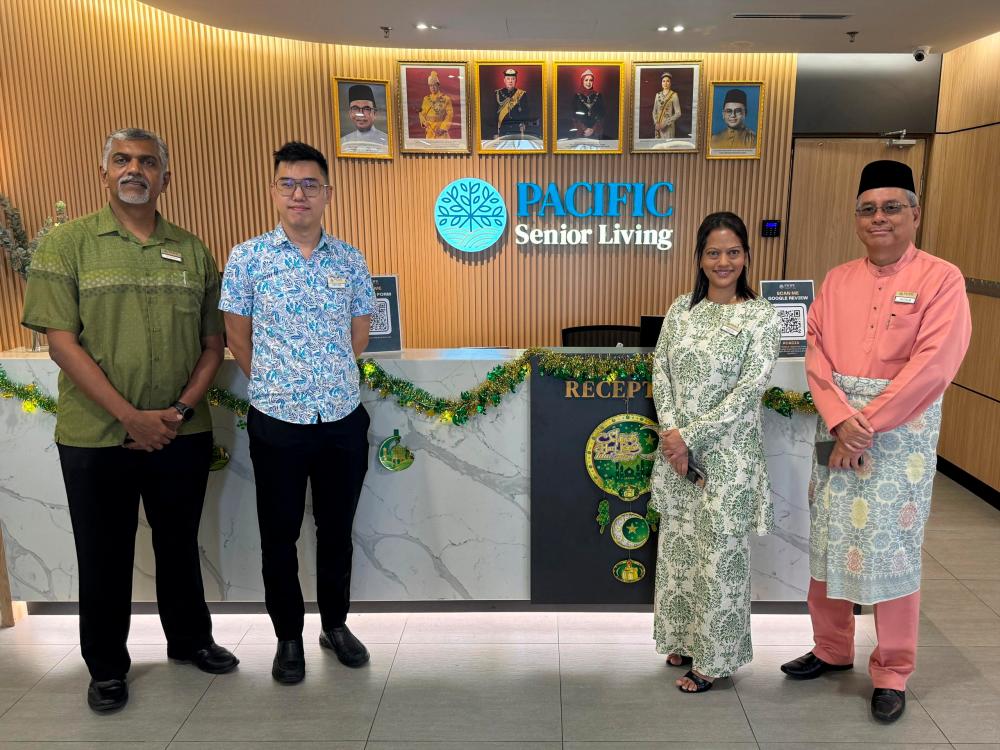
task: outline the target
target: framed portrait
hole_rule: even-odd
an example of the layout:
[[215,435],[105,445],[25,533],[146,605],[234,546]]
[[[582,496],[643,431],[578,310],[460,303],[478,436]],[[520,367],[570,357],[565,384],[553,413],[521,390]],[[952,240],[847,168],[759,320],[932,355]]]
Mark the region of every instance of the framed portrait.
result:
[[699,61],[684,62],[646,62],[633,64],[633,80],[631,152],[679,152],[696,153],[699,149],[699,124],[701,65]]
[[333,84],[336,115],[334,119],[336,131],[336,156],[346,158],[362,158],[393,159],[393,149],[391,100],[388,81],[356,78],[334,77]]
[[710,107],[707,119],[706,132],[707,143],[706,157],[710,159],[760,159],[761,153],[763,118],[763,82],[711,82],[709,98]]
[[546,138],[545,62],[477,62],[475,76],[476,122],[477,153],[545,153],[548,149]]
[[623,63],[591,63],[557,62],[555,66],[554,81],[554,153],[622,153],[623,96],[624,88]]
[[465,63],[448,62],[440,63],[414,62],[399,62],[400,151],[404,153],[468,153],[470,149],[468,126],[467,67]]

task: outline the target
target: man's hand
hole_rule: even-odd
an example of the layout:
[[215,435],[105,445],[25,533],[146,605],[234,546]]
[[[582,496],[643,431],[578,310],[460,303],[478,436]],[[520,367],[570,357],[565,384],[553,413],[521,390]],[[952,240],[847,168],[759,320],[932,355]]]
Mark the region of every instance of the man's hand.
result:
[[182,417],[176,409],[170,407],[162,410],[134,410],[121,420],[123,425],[132,441],[125,444],[127,448],[150,452],[161,449],[171,442],[182,422]]
[[843,443],[846,448],[853,452],[861,452],[871,447],[873,441],[874,431],[870,422],[859,412],[838,425],[835,432],[838,442]]
[[863,451],[854,451],[845,445],[842,441],[838,439],[831,453],[830,460],[828,465],[830,469],[837,469],[846,470],[851,469],[857,472],[861,470],[863,458]]

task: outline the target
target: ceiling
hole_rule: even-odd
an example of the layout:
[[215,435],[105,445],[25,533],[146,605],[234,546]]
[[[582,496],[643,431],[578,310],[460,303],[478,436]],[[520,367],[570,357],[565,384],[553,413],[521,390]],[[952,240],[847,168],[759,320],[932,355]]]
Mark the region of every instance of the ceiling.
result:
[[[145,0],[146,4],[180,16],[221,28],[308,41],[381,47],[464,49],[646,51],[869,53],[907,53],[920,45],[930,45],[933,53],[944,52],[1000,30],[1000,0],[722,0],[476,0],[373,0],[353,2],[338,0]],[[765,20],[732,18],[733,13],[770,13],[847,14],[851,17],[839,20]],[[656,31],[658,26],[684,25],[683,33]],[[414,27],[420,22],[437,25],[439,30],[419,31]],[[847,37],[848,31],[859,31],[854,44]],[[388,40],[380,26],[392,27]]]

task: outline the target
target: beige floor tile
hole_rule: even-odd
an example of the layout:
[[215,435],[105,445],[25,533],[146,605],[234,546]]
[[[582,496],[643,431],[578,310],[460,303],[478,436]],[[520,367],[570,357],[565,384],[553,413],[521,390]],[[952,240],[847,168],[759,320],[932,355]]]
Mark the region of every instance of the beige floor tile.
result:
[[371,734],[371,741],[449,741],[456,742],[507,741],[556,741],[561,739],[558,645],[553,644],[449,645],[400,644]]
[[[754,646],[801,646],[803,653],[810,650],[814,644],[811,620],[808,614],[796,615],[768,615],[760,614],[751,616],[751,633]],[[875,644],[873,614],[864,614],[856,617],[855,628],[855,643],[860,646],[870,646]]]
[[1000,648],[959,648],[952,646],[920,647],[918,654],[917,669],[908,682],[908,691],[916,698],[951,742],[1000,742],[1000,677],[996,673],[1000,660]]
[[700,694],[682,693],[674,684],[685,670],[668,667],[651,646],[571,644],[560,644],[564,741],[620,741],[624,737],[637,741],[654,741],[753,742],[753,735],[730,679],[721,679],[710,691]]
[[995,612],[1000,614],[1000,580],[961,580],[961,583],[970,590],[982,601]]
[[618,644],[653,645],[653,614],[649,613],[558,613],[559,640],[560,644]]
[[955,577],[950,573],[932,556],[924,550],[922,551],[921,572],[922,580],[952,579]]
[[553,613],[503,612],[499,613],[418,613],[410,614],[400,641],[405,644],[438,644],[449,643],[492,644],[517,643],[554,644],[558,641],[557,615]]
[[[353,613],[348,615],[347,623],[352,632],[366,644],[394,644],[399,642],[409,615],[405,613]],[[240,643],[244,645],[276,645],[276,638],[271,621],[266,614],[240,616],[249,624],[249,628]],[[322,624],[318,614],[306,614],[303,635],[305,643],[317,642]]]
[[733,680],[758,744],[790,742],[811,743],[844,742],[877,744],[880,748],[883,743],[946,743],[946,739],[917,700],[908,701],[906,714],[890,728],[871,719],[869,705],[872,689],[866,667],[871,648],[857,648],[854,670],[827,674],[815,680],[797,681],[786,677],[778,671],[781,664],[800,655],[796,649],[784,647],[755,647],[755,661],[738,672]]
[[178,733],[176,741],[357,741],[367,739],[395,652],[395,645],[370,644],[371,662],[358,669],[351,669],[340,664],[334,655],[317,644],[306,643],[306,678],[298,685],[281,685],[273,680],[270,673],[274,652],[273,646],[241,644],[236,651],[241,660],[239,672],[232,680],[217,680],[206,693]]
[[986,605],[959,581],[941,580],[930,580],[923,582],[921,589],[921,614],[918,646],[964,645],[969,646],[1000,646],[1000,616]]

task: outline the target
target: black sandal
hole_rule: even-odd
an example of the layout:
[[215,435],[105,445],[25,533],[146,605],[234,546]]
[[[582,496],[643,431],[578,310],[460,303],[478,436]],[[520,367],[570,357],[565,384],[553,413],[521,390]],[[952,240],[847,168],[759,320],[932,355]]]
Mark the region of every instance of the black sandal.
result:
[[684,686],[680,685],[677,686],[680,691],[686,693],[698,693],[705,692],[711,689],[714,683],[699,676],[690,669],[684,676],[684,678],[688,679],[695,684],[696,688],[695,690],[687,690]]
[[689,666],[693,663],[693,657],[689,656],[685,656],[680,654],[672,654],[672,656],[676,656],[680,657],[680,662],[676,663],[672,662],[669,655],[666,660],[667,665],[675,668]]

